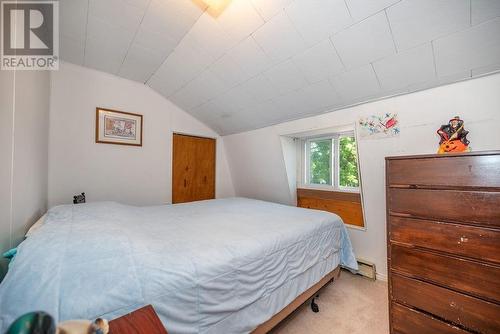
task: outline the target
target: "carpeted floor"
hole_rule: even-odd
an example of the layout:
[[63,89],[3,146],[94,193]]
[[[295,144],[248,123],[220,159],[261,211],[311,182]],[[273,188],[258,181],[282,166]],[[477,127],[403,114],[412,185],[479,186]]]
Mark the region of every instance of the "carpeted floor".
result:
[[320,297],[316,299],[320,309],[320,313],[313,313],[309,304],[302,305],[297,311],[286,319],[273,330],[271,334],[303,334],[307,333],[316,334],[385,334],[389,333],[388,324],[388,309],[387,282],[373,281],[352,274],[343,270],[339,279],[322,290]]

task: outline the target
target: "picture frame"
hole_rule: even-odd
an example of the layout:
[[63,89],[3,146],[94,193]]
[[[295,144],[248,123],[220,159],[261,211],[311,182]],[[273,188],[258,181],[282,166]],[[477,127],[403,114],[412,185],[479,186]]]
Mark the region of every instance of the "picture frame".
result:
[[98,107],[96,109],[96,118],[95,143],[122,145],[137,146],[142,147],[143,131],[143,115],[131,113]]

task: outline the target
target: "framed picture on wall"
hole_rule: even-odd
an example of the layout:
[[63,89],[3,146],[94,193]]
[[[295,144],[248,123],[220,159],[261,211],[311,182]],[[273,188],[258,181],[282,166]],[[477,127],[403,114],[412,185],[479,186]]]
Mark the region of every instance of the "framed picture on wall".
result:
[[143,117],[142,115],[102,108],[97,107],[96,110],[96,143],[115,144],[121,145],[142,146],[143,122]]

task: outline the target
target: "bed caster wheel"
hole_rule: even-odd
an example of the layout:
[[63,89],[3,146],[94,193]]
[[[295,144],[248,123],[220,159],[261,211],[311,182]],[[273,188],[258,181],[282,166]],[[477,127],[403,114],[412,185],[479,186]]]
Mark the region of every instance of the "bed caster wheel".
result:
[[319,306],[315,303],[315,299],[313,298],[311,302],[311,309],[314,313],[318,313],[319,311]]

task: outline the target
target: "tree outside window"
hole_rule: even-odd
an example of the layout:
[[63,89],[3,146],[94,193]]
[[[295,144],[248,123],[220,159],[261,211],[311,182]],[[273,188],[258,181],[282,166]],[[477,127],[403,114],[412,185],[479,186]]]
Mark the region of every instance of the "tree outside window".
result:
[[357,147],[356,142],[354,136],[344,136],[340,137],[339,144],[339,153],[340,157],[339,164],[339,187],[359,187],[358,171],[357,154]]
[[317,139],[310,139],[305,142],[306,168],[304,175],[306,184],[324,186],[331,186],[337,189],[356,190],[359,186],[359,176],[357,156],[357,144],[353,133],[343,133]]
[[310,141],[310,183],[315,184],[320,184],[331,185],[332,183],[331,163],[332,157],[332,151],[331,138],[326,140]]

